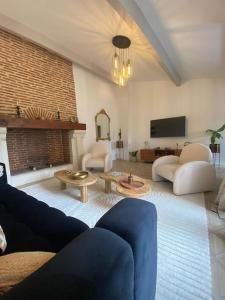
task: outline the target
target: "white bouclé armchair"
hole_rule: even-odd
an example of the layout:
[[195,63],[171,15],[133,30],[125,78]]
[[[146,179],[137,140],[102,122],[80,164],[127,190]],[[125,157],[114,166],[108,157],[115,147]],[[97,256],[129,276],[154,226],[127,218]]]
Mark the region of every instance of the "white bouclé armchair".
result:
[[184,147],[181,153],[180,157],[171,155],[158,158],[153,164],[152,171],[152,177],[153,181],[159,181],[168,180],[173,183],[173,190],[174,194],[178,195],[210,191],[214,190],[215,186],[216,178],[216,174],[214,166],[210,164],[212,158],[212,154],[210,148],[202,144],[196,143]]
[[82,170],[86,170],[88,168],[103,168],[105,173],[111,170],[112,168],[112,156],[108,149],[108,145],[106,143],[98,142],[99,143],[95,143],[91,149],[90,152],[85,154],[82,159]]

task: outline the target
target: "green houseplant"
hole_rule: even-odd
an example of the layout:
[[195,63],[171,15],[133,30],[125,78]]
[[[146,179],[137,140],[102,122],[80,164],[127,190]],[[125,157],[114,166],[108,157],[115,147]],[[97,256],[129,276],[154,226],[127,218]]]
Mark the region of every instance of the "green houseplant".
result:
[[210,134],[211,135],[210,138],[210,142],[211,142],[209,146],[210,146],[211,151],[214,153],[219,153],[220,151],[220,144],[215,142],[218,140],[218,141],[223,138],[222,133],[225,129],[225,124],[223,124],[220,128],[216,130],[208,129],[207,128],[206,133]]

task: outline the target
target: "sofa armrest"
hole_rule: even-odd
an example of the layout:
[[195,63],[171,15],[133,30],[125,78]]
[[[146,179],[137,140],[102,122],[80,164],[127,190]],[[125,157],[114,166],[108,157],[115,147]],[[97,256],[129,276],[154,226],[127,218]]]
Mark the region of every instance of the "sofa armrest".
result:
[[130,246],[122,239],[115,234],[107,230],[98,228],[94,228],[85,232],[71,242],[47,263],[15,287],[2,297],[3,300],[49,300],[54,299],[73,300],[133,300],[134,269],[132,252]]
[[155,299],[157,264],[157,215],[155,206],[153,204],[143,200],[131,198],[126,198],[121,201],[111,209],[97,222],[96,226],[110,230],[117,234],[129,243],[132,249],[134,257],[134,281],[135,299],[146,299],[150,300]]
[[179,167],[175,173],[174,177],[173,188],[174,193],[177,195],[207,191],[212,191],[215,189],[216,181],[216,176],[215,167],[209,163],[204,161],[193,161],[184,164]]
[[86,162],[92,157],[91,153],[87,153],[83,155],[85,156],[82,157],[82,170],[85,171],[86,169]]
[[179,161],[179,157],[177,156],[171,155],[167,155],[169,156],[164,156],[159,158],[155,160],[152,166],[152,180],[155,181],[160,181],[162,180],[161,176],[157,175],[157,173],[156,168],[160,165],[174,163],[178,163]]

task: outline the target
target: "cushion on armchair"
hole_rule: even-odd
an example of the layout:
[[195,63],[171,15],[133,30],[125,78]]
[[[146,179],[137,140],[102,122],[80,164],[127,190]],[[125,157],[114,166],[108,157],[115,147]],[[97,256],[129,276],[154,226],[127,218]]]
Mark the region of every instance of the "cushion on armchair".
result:
[[176,171],[180,166],[180,164],[167,164],[163,165],[160,165],[156,167],[156,170],[157,174],[163,177],[172,182],[173,182],[175,173]]

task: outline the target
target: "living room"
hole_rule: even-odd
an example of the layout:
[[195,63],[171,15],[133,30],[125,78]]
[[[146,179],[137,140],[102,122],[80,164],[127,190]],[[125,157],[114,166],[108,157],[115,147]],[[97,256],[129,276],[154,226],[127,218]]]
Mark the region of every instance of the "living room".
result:
[[12,0],[0,0],[0,188],[0,248],[3,252],[0,258],[0,295],[4,299],[98,299],[128,300],[166,299],[225,299],[225,178],[225,114],[225,69],[223,32],[225,8],[223,1],[199,0],[192,3],[187,0],[157,1],[119,0],[71,1],[54,0],[31,3],[27,0],[20,1],[20,5]]

